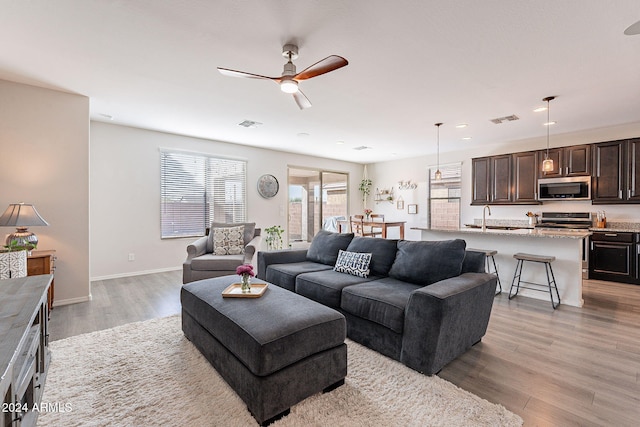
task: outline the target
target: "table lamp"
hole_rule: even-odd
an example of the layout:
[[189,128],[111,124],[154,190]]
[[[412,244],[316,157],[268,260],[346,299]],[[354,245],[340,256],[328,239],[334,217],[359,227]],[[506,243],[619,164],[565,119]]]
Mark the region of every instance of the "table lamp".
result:
[[28,230],[28,226],[48,226],[49,224],[42,218],[33,205],[21,203],[11,204],[0,217],[0,226],[11,226],[16,227],[16,231],[8,235],[6,241],[6,246],[23,247],[30,249],[37,247],[38,239],[36,235]]

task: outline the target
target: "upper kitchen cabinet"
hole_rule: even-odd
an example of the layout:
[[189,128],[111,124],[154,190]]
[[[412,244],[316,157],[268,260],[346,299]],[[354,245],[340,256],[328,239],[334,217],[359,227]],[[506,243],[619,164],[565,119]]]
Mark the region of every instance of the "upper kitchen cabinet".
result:
[[539,178],[549,178],[575,176],[587,176],[591,175],[591,145],[578,145],[572,146],[549,149],[549,158],[553,160],[554,170],[550,172],[542,172],[542,163],[546,156],[547,150],[540,150],[538,153],[538,167],[537,169]]
[[485,157],[472,159],[472,205],[497,204],[538,204],[536,197],[537,186],[536,177],[537,152],[525,152]]
[[539,162],[539,156],[537,152],[526,152],[516,153],[512,155],[513,159],[513,168],[514,184],[513,203],[529,203],[533,204],[538,203],[537,198],[537,185],[536,172]]
[[618,203],[640,203],[639,185],[640,175],[638,168],[640,164],[640,139],[632,139],[606,142],[594,144],[594,159],[593,163],[594,171],[592,190],[593,204]]

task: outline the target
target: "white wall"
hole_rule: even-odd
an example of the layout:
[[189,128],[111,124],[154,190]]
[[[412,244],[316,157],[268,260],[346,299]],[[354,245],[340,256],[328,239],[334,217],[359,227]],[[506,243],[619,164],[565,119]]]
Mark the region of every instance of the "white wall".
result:
[[[9,204],[23,202],[33,204],[51,226],[30,228],[39,238],[39,249],[55,249],[57,253],[55,277],[55,304],[85,301],[89,296],[89,168],[89,101],[86,97],[0,80],[0,210],[4,211]],[[3,227],[0,231],[3,245],[5,235],[14,230]]]
[[[407,228],[427,225],[427,169],[436,164],[436,155],[370,164],[367,172],[373,183],[373,188],[387,188],[394,186],[394,196],[403,195],[406,208],[402,211],[397,210],[395,204],[384,202],[373,204],[373,210],[385,214],[385,218],[408,221]],[[440,155],[440,164],[462,162],[462,183],[461,224],[472,223],[474,219],[482,217],[482,206],[471,206],[471,158],[546,148],[546,137],[500,143],[489,146],[472,148],[462,151],[443,151]],[[608,221],[631,221],[640,222],[640,205],[593,205],[589,202],[545,202],[541,205],[491,206],[491,219],[511,219],[524,220],[526,211],[541,212],[545,211],[590,212],[606,210]],[[595,129],[574,133],[553,136],[551,147],[567,146],[636,137],[640,137],[640,122],[620,126]],[[416,190],[398,191],[398,181],[410,180],[419,184]],[[421,236],[419,231],[407,230],[405,234],[406,239],[420,240]],[[418,215],[408,215],[406,207],[410,203],[418,203]],[[446,146],[447,142],[441,140],[441,147]],[[464,145],[463,141],[451,144]]]
[[[363,165],[200,139],[98,122],[91,122],[91,279],[97,279],[181,268],[186,255],[186,247],[194,238],[160,239],[160,171],[159,148],[172,148],[246,159],[248,163],[248,218],[262,228],[277,225],[287,228],[287,166],[309,167],[349,173],[349,184],[352,189],[349,203],[352,211],[361,211],[361,201],[357,189],[362,176]],[[260,176],[267,173],[275,176],[280,184],[280,192],[273,199],[264,199],[256,191],[256,182]],[[135,253],[135,261],[128,261],[128,253]]]

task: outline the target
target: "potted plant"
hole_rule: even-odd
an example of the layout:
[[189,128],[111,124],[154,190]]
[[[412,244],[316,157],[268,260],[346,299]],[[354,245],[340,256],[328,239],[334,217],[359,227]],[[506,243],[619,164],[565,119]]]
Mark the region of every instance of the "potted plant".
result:
[[362,194],[362,199],[364,204],[366,204],[366,200],[368,196],[370,193],[370,188],[372,184],[371,180],[367,178],[363,178],[360,183],[359,188],[359,190]]
[[283,243],[282,234],[284,230],[280,225],[276,225],[269,227],[265,228],[267,246],[268,250],[279,250],[283,248]]

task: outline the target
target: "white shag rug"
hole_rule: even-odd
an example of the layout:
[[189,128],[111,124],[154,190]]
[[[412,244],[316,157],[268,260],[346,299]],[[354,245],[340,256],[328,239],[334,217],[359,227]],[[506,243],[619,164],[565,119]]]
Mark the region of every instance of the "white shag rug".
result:
[[[72,337],[51,343],[52,360],[45,386],[42,402],[61,410],[39,413],[38,426],[253,426],[257,425],[242,401],[199,352],[184,336],[181,330],[180,315],[170,317],[129,324],[111,329]],[[273,427],[292,426],[457,426],[522,426],[522,419],[504,408],[475,396],[436,376],[425,376],[348,339],[348,374],[344,385],[328,393],[315,395],[292,407],[289,415],[274,423]]]

